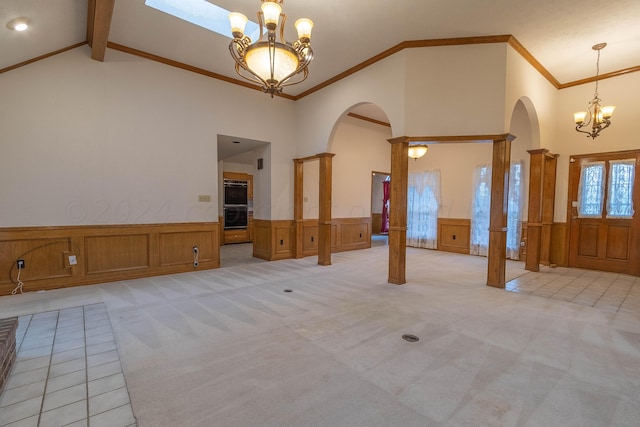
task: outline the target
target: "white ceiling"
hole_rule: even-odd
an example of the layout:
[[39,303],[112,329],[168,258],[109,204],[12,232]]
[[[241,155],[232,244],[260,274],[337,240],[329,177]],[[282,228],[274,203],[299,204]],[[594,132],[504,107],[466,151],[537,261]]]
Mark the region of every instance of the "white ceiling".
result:
[[[609,43],[601,58],[601,74],[640,65],[640,0],[618,0],[607,2],[600,0],[351,0],[286,0],[283,9],[288,16],[286,37],[290,40],[294,35],[293,22],[300,17],[310,17],[315,23],[312,38],[315,59],[310,68],[310,76],[306,82],[287,88],[286,92],[295,95],[321,83],[403,41],[512,34],[561,84],[594,76],[596,55],[591,46],[600,42]],[[234,78],[237,78],[228,50],[229,39],[146,6],[143,0],[116,0],[109,36],[109,41]],[[86,40],[87,0],[0,0],[0,69],[19,63]],[[219,6],[254,17],[260,5],[260,0],[215,0]],[[29,16],[32,26],[28,31],[21,33],[7,29],[5,23],[18,16]]]
[[[286,39],[294,39],[293,21],[306,16],[314,21],[312,44],[315,58],[310,67],[310,75],[306,82],[286,88],[286,93],[295,96],[404,41],[511,34],[562,84],[595,76],[596,53],[590,47],[601,42],[609,43],[601,57],[601,74],[640,66],[640,0],[485,0],[285,0],[282,10],[288,15]],[[229,39],[146,6],[143,0],[116,0],[108,40],[115,43],[237,79],[228,50]],[[0,0],[0,70],[85,41],[86,35],[88,0]],[[260,0],[215,0],[216,4],[229,10],[241,12],[254,20],[260,5]],[[32,20],[29,30],[21,33],[6,28],[7,22],[22,15]],[[108,51],[104,62],[109,61]]]

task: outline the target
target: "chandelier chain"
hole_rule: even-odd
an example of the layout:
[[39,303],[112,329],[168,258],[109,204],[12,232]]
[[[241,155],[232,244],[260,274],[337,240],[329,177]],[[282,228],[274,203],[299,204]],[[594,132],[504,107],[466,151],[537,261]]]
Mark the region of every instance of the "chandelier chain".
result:
[[598,91],[599,75],[600,67],[599,69],[600,53],[601,53],[600,50],[597,50],[597,58],[596,75],[596,79],[595,96],[598,97]]

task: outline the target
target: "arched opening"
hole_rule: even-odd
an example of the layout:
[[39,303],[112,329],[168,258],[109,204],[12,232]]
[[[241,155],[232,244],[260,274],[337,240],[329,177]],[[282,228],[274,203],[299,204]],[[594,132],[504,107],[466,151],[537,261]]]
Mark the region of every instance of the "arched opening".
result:
[[[379,217],[381,213],[382,201],[379,208],[372,204],[374,189],[373,173],[390,173],[390,160],[387,140],[391,137],[391,128],[386,115],[379,106],[369,103],[360,103],[344,111],[333,126],[327,146],[327,152],[295,160],[296,175],[295,204],[296,237],[297,244],[296,257],[300,257],[318,254],[318,262],[323,265],[330,265],[330,253],[367,248],[371,246],[374,216]],[[321,244],[328,238],[320,239],[324,228],[329,235],[330,251]]]
[[518,156],[523,158],[523,167],[527,172],[522,175],[523,189],[523,206],[520,253],[520,259],[525,260],[525,270],[538,271],[540,264],[550,265],[552,256],[551,251],[552,228],[554,213],[557,159],[558,156],[541,147],[539,122],[535,108],[530,99],[522,96],[516,103],[511,116],[510,130],[518,135],[519,143],[514,149]]

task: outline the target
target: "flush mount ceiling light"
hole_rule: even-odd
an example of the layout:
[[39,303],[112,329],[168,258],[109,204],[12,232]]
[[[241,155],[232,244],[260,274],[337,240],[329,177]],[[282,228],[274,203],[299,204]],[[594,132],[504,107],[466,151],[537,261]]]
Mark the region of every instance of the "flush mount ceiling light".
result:
[[419,157],[420,158],[426,154],[428,150],[428,146],[426,145],[413,145],[408,147],[408,156],[416,161]]
[[[592,46],[592,49],[597,51],[596,77],[595,76],[596,85],[593,99],[588,104],[588,111],[574,113],[574,118],[576,126],[576,131],[586,134],[594,139],[598,136],[600,132],[611,124],[610,120],[615,109],[615,106],[601,106],[598,91],[600,51],[608,44],[600,43]],[[591,125],[591,129],[583,130],[581,129]]]
[[29,25],[29,19],[24,17],[19,17],[21,18],[16,18],[12,20],[7,23],[7,27],[10,29],[18,31],[23,31],[27,29]]
[[[294,23],[298,33],[298,39],[292,44],[287,42],[284,38],[284,25],[286,21],[286,14],[282,13],[283,0],[262,0],[261,9],[258,13],[260,36],[253,44],[251,38],[244,34],[245,26],[248,20],[244,14],[234,12],[229,14],[232,32],[234,38],[228,47],[235,62],[235,71],[242,77],[261,85],[264,92],[273,96],[282,92],[284,87],[302,82],[308,77],[308,66],[313,59],[313,54],[310,44],[311,31],[314,23],[306,18],[299,19]],[[276,29],[280,26],[279,41],[276,41]],[[267,33],[262,30],[266,27]]]

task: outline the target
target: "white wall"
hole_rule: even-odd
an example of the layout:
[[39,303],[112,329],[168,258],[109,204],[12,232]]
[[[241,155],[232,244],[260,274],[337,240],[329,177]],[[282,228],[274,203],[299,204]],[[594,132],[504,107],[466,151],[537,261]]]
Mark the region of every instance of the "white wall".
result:
[[303,219],[317,219],[319,216],[319,160],[311,160],[303,163]]
[[[392,125],[391,136],[412,135],[499,133],[526,128],[516,108],[519,99],[527,102],[531,148],[547,148],[559,155],[555,221],[566,221],[567,174],[570,154],[637,149],[640,145],[632,129],[640,104],[640,72],[600,81],[600,94],[606,103],[617,105],[612,126],[593,142],[575,131],[571,113],[582,109],[593,95],[594,83],[557,91],[513,49],[504,44],[407,49],[296,102],[278,98],[120,52],[108,50],[105,63],[90,60],[90,48],[84,46],[0,75],[0,127],[3,132],[0,160],[0,227],[16,226],[215,221],[218,213],[218,168],[216,140],[218,134],[271,142],[259,155],[266,162],[254,189],[256,219],[291,219],[293,215],[293,158],[334,151],[334,217],[367,216],[371,205],[362,195],[370,196],[370,171],[391,169],[381,158],[389,154],[388,144],[374,152],[371,166],[357,163],[364,156],[350,151],[360,144],[355,136],[367,133],[341,120],[354,105],[370,101],[384,110]],[[444,146],[432,146],[423,167],[443,170],[443,217],[467,217],[470,200],[463,162],[478,163],[486,154]],[[212,203],[198,203],[199,194],[212,194]],[[353,189],[339,183],[353,182]],[[514,151],[522,147],[516,139]]]
[[297,128],[297,157],[304,157],[314,155],[318,153],[330,151],[329,145],[340,121],[354,106],[364,103],[373,103],[382,109],[387,116],[392,127],[392,134],[396,136],[404,134],[405,51],[402,51],[331,85],[299,100],[295,104]]
[[[513,125],[512,114],[518,101],[525,102],[525,106],[530,109],[529,116],[531,127],[531,149],[545,148],[549,149],[554,142],[557,116],[556,109],[558,90],[516,51],[509,46],[507,53],[506,74],[506,101],[505,128],[510,130]],[[519,139],[523,136],[514,132],[515,136]]]
[[506,44],[500,44],[488,44],[434,47],[408,49],[406,54],[405,101],[405,135],[412,136],[462,135],[502,134],[507,129],[504,124],[505,106]]
[[371,171],[390,171],[391,144],[387,141],[391,136],[391,130],[387,127],[350,117],[345,117],[340,122],[335,131],[331,144],[331,151],[336,154],[332,163],[333,174],[332,199],[332,217],[340,218],[369,217],[371,213]]
[[[292,210],[292,161],[295,152],[294,133],[290,126],[294,105],[292,101],[268,97],[261,93],[108,49],[105,63],[90,60],[90,48],[84,46],[0,75],[0,127],[3,131],[0,165],[2,176],[2,196],[0,200],[1,226],[21,226],[216,221],[218,213],[217,133],[271,141],[269,188],[278,189],[269,196],[271,209],[262,213],[264,219],[290,218]],[[198,194],[212,194],[212,203],[198,203]]]
[[[387,140],[391,135],[390,128],[346,116],[339,123],[330,144],[330,150],[335,155],[332,160],[332,218],[348,218],[369,217],[371,213],[371,203],[372,193],[371,172],[376,171],[390,171],[390,158],[391,146]],[[303,218],[308,219],[319,218],[319,161],[313,160],[304,163],[303,170]]]
[[252,164],[236,163],[231,162],[227,161],[222,161],[223,172],[233,172],[244,173],[252,175],[255,173],[255,169]]
[[378,105],[387,115],[392,127],[392,136],[492,134],[505,132],[505,87],[507,44],[477,45],[437,47],[406,49],[395,54],[296,102],[296,110],[298,126],[298,158],[325,151],[340,117],[357,104],[368,102]]
[[[600,81],[599,86],[599,93],[605,105],[613,104],[617,106],[610,128],[606,129],[599,137],[593,140],[575,131],[573,112],[585,110],[588,102],[593,97],[595,83],[557,90],[513,49],[509,49],[507,65],[507,106],[516,104],[518,100],[524,97],[530,100],[539,126],[533,121],[531,148],[545,148],[559,155],[558,160],[554,222],[566,222],[569,160],[571,155],[580,154],[619,151],[633,149],[640,149],[640,141],[634,134],[635,118],[640,110],[640,73],[633,73]],[[519,131],[514,131],[517,137]]]
[[612,118],[612,125],[603,131],[597,138],[593,139],[575,131],[575,125],[573,119],[573,113],[579,111],[586,111],[587,103],[593,98],[595,83],[587,84],[560,90],[558,92],[556,133],[552,144],[548,148],[553,152],[560,154],[558,161],[555,213],[555,221],[566,222],[568,187],[568,181],[569,159],[571,155],[610,152],[640,149],[640,138],[637,134],[637,118],[640,111],[640,72],[599,81],[599,93],[604,105],[615,105],[616,109]]
[[522,172],[522,207],[521,220],[525,222],[528,218],[528,197],[529,191],[530,157],[528,150],[532,150],[533,140],[533,135],[532,124],[523,102],[517,101],[511,117],[510,132],[518,137],[512,141],[511,148],[511,162],[522,161],[523,165]]

